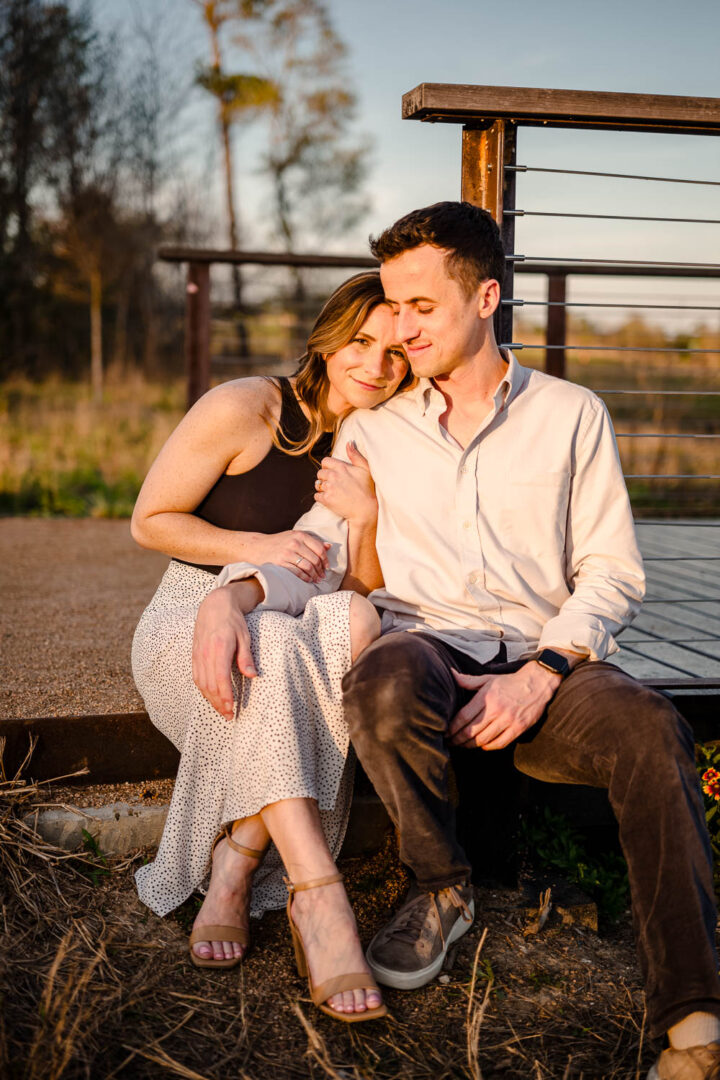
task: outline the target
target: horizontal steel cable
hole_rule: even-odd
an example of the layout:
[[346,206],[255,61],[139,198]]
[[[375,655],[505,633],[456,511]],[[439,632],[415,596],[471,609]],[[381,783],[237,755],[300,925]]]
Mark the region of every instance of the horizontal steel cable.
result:
[[676,439],[720,439],[720,433],[716,434],[669,433],[660,432],[646,433],[635,433],[629,432],[625,433],[615,432],[616,438],[653,438]]
[[502,304],[509,306],[577,307],[601,307],[629,309],[658,309],[666,311],[720,311],[720,306],[712,305],[690,305],[643,303],[608,302],[590,301],[549,301],[529,300],[517,298],[510,298],[501,300]]
[[637,215],[601,214],[582,212],[544,211],[531,211],[512,209],[514,210],[503,210],[503,215],[509,217],[536,216],[604,220],[641,221],[671,223],[720,224],[720,219],[703,219]]
[[704,180],[685,178],[677,178],[630,174],[624,174],[584,170],[565,169],[518,165],[504,165],[505,172],[541,172],[568,175],[581,175],[608,178],[616,178],[697,185],[706,186],[720,186],[720,181]]
[[671,353],[704,354],[720,354],[720,348],[669,347],[659,346],[625,346],[603,345],[571,344],[529,344],[516,342],[501,346],[516,350],[548,350],[579,349],[589,351]]
[[710,263],[695,263],[668,261],[613,259],[569,257],[558,257],[531,255],[512,253],[505,256],[506,261],[522,263],[559,264],[568,267],[568,273],[572,273],[572,266],[620,266],[641,269],[659,267],[668,267],[679,270],[688,269],[694,269],[713,272],[720,271],[720,264]]

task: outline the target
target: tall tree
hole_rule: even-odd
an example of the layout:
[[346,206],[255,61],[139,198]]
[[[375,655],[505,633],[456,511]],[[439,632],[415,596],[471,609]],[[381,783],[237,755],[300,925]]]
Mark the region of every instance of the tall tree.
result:
[[58,102],[71,96],[93,38],[87,15],[71,11],[64,3],[49,5],[37,0],[0,0],[0,302],[3,308],[1,350],[27,370],[32,369],[37,277],[43,256],[33,236],[36,206],[31,195],[41,186],[47,186],[58,160],[57,129]]
[[[192,0],[200,8],[209,33],[211,49],[211,63],[198,69],[196,82],[216,99],[218,127],[223,149],[229,243],[232,250],[238,249],[238,218],[236,204],[235,176],[233,160],[232,132],[235,125],[254,119],[261,111],[277,106],[279,95],[277,85],[271,80],[256,74],[228,72],[224,64],[223,47],[224,26],[242,21],[259,21],[269,4],[268,0]],[[232,269],[236,305],[240,308],[242,301],[242,281],[239,269],[235,264]]]
[[344,233],[368,210],[361,191],[369,148],[366,140],[356,136],[352,129],[356,114],[356,99],[345,68],[346,49],[332,25],[326,5],[320,0],[272,0],[264,14],[264,35],[256,39],[256,47],[262,48],[268,75],[283,90],[272,115],[269,149],[264,160],[264,169],[273,185],[276,230],[288,252],[302,243]]

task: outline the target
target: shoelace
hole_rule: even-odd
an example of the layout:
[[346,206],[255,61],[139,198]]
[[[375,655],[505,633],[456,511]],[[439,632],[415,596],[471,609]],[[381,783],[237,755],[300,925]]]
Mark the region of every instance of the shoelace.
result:
[[[446,944],[444,935],[441,915],[437,901],[437,892],[422,892],[414,900],[410,901],[396,919],[390,935],[400,940],[413,944],[417,941],[427,918],[427,905],[431,903],[434,908],[438,923],[443,950]],[[472,922],[472,916],[468,907],[454,886],[440,891],[447,893],[452,905],[461,911],[463,917],[467,922]]]

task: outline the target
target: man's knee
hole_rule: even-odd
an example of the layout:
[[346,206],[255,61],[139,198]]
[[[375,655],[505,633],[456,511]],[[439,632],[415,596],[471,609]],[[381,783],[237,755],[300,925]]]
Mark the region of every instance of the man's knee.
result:
[[438,687],[430,692],[433,697],[438,691],[445,699],[452,690],[452,680],[430,644],[411,633],[400,632],[387,635],[374,642],[366,649],[343,679],[345,711],[352,739],[370,737],[379,742],[393,742],[407,735],[408,729],[414,718],[422,718],[427,713],[421,704],[427,695],[429,684],[438,683]]
[[[588,717],[598,733],[602,730],[605,755],[620,760],[624,758],[643,763],[643,767],[684,759],[692,761],[694,753],[693,732],[668,697],[636,680],[609,664],[588,664],[584,670],[579,669],[573,690],[566,700],[563,711],[576,709],[580,725],[584,723],[584,716]],[[593,744],[598,739],[596,734],[592,739]]]
[[613,671],[608,677],[604,696],[606,713],[611,714],[620,749],[624,745],[634,752],[654,756],[675,758],[679,755],[692,755],[694,746],[692,731],[668,697],[623,673]]

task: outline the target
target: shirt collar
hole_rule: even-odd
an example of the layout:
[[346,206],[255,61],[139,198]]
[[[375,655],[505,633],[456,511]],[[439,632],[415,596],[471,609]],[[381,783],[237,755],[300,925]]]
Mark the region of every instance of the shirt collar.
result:
[[[509,404],[519,391],[524,380],[524,369],[520,366],[512,352],[507,349],[500,350],[508,361],[508,366],[494,393],[493,398],[497,412]],[[405,394],[406,399],[416,402],[421,415],[425,416],[427,412],[433,396],[440,393],[430,378],[423,377],[418,380],[417,385]]]

